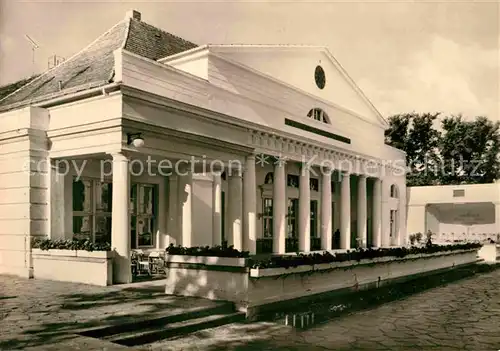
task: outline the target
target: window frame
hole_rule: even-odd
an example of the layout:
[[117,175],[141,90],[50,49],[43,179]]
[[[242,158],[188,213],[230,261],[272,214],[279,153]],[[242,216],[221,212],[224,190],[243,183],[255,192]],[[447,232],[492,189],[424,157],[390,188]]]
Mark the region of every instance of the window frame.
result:
[[[291,197],[287,199],[287,225],[286,238],[290,238],[297,239],[299,235],[298,230],[299,208],[299,199]],[[294,220],[294,223],[291,221]],[[292,229],[290,232],[290,228]]]
[[[97,206],[98,190],[98,186],[101,184],[106,184],[111,185],[112,190],[112,182],[105,180],[101,181],[100,179],[92,177],[78,177],[74,176],[72,186],[72,222],[74,222],[75,217],[89,217],[90,225],[90,233],[87,238],[91,240],[94,244],[96,241],[97,218],[102,217],[107,218],[111,218],[112,210],[112,200],[109,204],[109,211],[98,210]],[[74,210],[74,189],[73,187],[76,182],[77,178],[82,183],[86,182],[90,182],[90,207],[89,211],[81,210]],[[83,235],[74,232],[74,223],[73,225],[72,234],[74,238],[79,236],[83,239]]]
[[[316,238],[320,237],[319,234],[318,228],[319,220],[319,201],[317,200],[310,200],[310,237],[312,238]],[[313,207],[314,209],[316,211],[313,211]]]
[[[155,248],[156,244],[156,231],[158,219],[157,217],[158,201],[158,189],[157,184],[133,182],[130,187],[130,195],[129,199],[130,203],[129,207],[130,223],[130,240],[132,240],[132,231],[133,227],[132,224],[135,218],[135,247],[138,249],[148,249]],[[150,221],[151,239],[151,245],[139,245],[139,239],[140,235],[138,231],[138,222],[141,220],[146,221]],[[152,206],[150,214],[138,210],[145,204],[141,204],[140,200],[140,191],[142,189],[150,188],[152,197],[151,204]],[[137,202],[134,205],[132,194],[134,187],[136,191]]]
[[[273,198],[268,197],[264,197],[262,200],[262,239],[272,239],[274,236],[274,231],[273,208],[274,204],[273,203]],[[266,223],[270,223],[270,227],[268,231],[266,231]],[[266,232],[270,232],[270,236],[266,236]],[[270,208],[270,214],[266,209],[266,208]],[[266,202],[270,202],[270,206],[267,205]]]
[[316,121],[319,122],[327,124],[331,124],[330,119],[328,115],[323,109],[316,107],[310,109],[307,114],[307,117]]
[[[90,234],[86,237],[94,243],[96,242],[97,226],[98,218],[103,217],[107,219],[112,219],[112,194],[111,201],[108,205],[108,209],[105,211],[98,209],[98,188],[100,184],[106,184],[110,185],[110,189],[111,195],[113,185],[111,180],[101,180],[95,177],[79,177],[74,176],[72,186],[72,220],[74,224],[74,217],[89,217],[90,225]],[[158,220],[159,193],[157,184],[149,183],[145,183],[133,182],[129,189],[129,206],[130,228],[129,237],[132,242],[132,223],[134,217],[138,221],[137,219],[150,220],[151,239],[152,245],[139,245],[139,236],[137,233],[137,223],[136,225],[135,245],[137,249],[155,248],[157,239],[155,233],[157,232]],[[74,185],[77,179],[83,183],[90,182],[90,210],[86,211],[74,210]],[[139,208],[141,204],[139,200],[135,204],[136,209],[134,210],[133,200],[131,194],[134,187],[138,190],[137,194],[138,196],[140,187],[152,189],[152,205],[151,214],[139,212]],[[73,237],[84,239],[84,235],[76,234],[73,227]],[[111,238],[111,231],[109,234]],[[111,244],[111,239],[109,243]]]

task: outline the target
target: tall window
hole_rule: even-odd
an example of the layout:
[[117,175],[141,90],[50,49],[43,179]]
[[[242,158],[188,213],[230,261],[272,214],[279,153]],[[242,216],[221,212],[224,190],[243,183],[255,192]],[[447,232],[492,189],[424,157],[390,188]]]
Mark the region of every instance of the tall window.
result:
[[288,201],[287,229],[287,236],[285,242],[285,248],[286,252],[296,252],[299,250],[298,235],[298,199],[289,198]]
[[399,198],[399,194],[397,186],[393,184],[392,186],[391,184],[390,191],[390,197],[393,198]]
[[315,191],[319,191],[319,180],[315,178],[310,178],[310,190]]
[[313,199],[310,203],[310,234],[311,238],[315,238],[318,237],[318,201]]
[[297,238],[298,226],[298,199],[294,199],[290,198],[288,200],[288,223],[287,237],[290,238]]
[[397,211],[395,210],[391,210],[390,213],[390,237],[395,237],[396,231],[396,219]]
[[273,236],[273,202],[272,198],[264,198],[263,201],[263,238],[268,239],[272,238]]
[[287,177],[287,186],[289,187],[298,188],[299,186],[300,179],[299,176],[295,175],[288,174]]
[[111,242],[111,224],[112,188],[111,183],[88,179],[75,180],[73,183],[72,195],[73,199],[73,235],[75,239],[88,239],[97,242]]
[[317,250],[321,250],[321,238],[318,234],[318,201],[313,199],[310,203],[310,249],[313,251]]
[[156,219],[155,215],[156,211],[156,205],[155,186],[148,184],[132,184],[130,195],[131,229],[131,244],[132,248],[150,247],[154,247],[154,232]]

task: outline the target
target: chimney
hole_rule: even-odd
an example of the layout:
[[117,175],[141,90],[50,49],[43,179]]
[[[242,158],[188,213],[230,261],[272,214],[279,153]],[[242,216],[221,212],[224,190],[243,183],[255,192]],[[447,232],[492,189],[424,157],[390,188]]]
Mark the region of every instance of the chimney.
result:
[[130,10],[126,12],[125,19],[130,19],[130,18],[134,19],[138,21],[141,21],[141,13],[135,10]]

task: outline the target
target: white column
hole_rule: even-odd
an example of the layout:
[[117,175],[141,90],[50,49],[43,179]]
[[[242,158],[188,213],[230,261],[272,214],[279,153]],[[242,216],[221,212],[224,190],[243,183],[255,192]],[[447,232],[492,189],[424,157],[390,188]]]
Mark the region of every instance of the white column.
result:
[[168,176],[168,207],[167,240],[166,246],[172,244],[176,245],[180,244],[180,240],[179,233],[180,227],[178,219],[179,218],[178,209],[178,177],[175,173]]
[[382,213],[381,209],[382,205],[381,186],[381,181],[377,178],[374,179],[373,194],[373,205],[372,216],[372,230],[373,234],[372,239],[372,245],[375,247],[381,247],[381,219]]
[[407,232],[406,228],[407,218],[407,203],[406,199],[407,197],[406,188],[403,182],[403,187],[400,187],[399,196],[398,220],[398,246],[407,246]]
[[391,241],[390,234],[390,210],[389,203],[390,191],[390,187],[387,186],[387,182],[381,179],[381,185],[382,203],[381,210],[382,208],[381,223],[381,247],[389,247],[391,244],[390,239]]
[[[65,192],[71,192],[71,187],[65,188],[66,183],[65,180],[66,176],[60,172],[54,164],[54,161],[49,158],[49,167],[48,169],[50,173],[48,174],[50,181],[48,190],[50,198],[50,206],[48,206],[49,214],[49,220],[47,221],[48,227],[48,233],[51,240],[62,239],[62,240],[71,238],[65,236],[73,232],[66,232],[65,224],[66,204],[65,199],[66,201]],[[66,177],[71,178],[71,174]]]
[[301,170],[299,182],[299,216],[298,220],[299,240],[299,251],[304,252],[310,251],[310,217],[311,213],[310,202],[310,171],[308,166],[306,163]]
[[332,201],[331,174],[331,170],[325,169],[322,175],[322,185],[321,208],[321,244],[323,250],[332,250]]
[[245,172],[243,176],[243,215],[244,213],[243,222],[243,236],[244,250],[249,251],[251,255],[256,253],[256,242],[257,238],[256,229],[257,222],[256,221],[257,205],[256,192],[257,194],[256,182],[255,155],[247,156],[246,161]]
[[190,170],[185,169],[179,172],[178,185],[178,200],[179,212],[178,210],[179,217],[178,219],[179,221],[181,245],[184,247],[191,247],[192,245],[192,174]]
[[358,178],[358,188],[357,211],[357,228],[358,242],[361,248],[366,248],[367,246],[367,192],[367,181],[366,176],[360,175]]
[[228,235],[228,245],[233,245],[235,249],[241,251],[243,250],[242,213],[242,183],[241,170],[237,169],[228,170],[228,221],[229,226]]
[[341,200],[340,209],[341,213],[340,226],[340,243],[341,249],[350,249],[351,241],[351,213],[350,174],[348,173],[342,173],[341,188]]
[[112,184],[113,188],[112,197],[112,222],[111,245],[115,252],[115,256],[113,260],[113,279],[115,283],[129,283],[132,281],[130,256],[131,252],[130,235],[130,220],[129,203],[130,189],[129,166],[129,161],[127,157],[120,153],[111,154],[113,158],[112,173]]
[[221,246],[222,236],[222,201],[221,178],[221,173],[213,173],[212,196],[212,208],[213,212],[212,231],[212,246]]
[[273,193],[273,253],[284,254],[286,250],[285,244],[286,242],[286,211],[287,207],[286,188],[286,181],[285,164],[277,163],[274,168]]

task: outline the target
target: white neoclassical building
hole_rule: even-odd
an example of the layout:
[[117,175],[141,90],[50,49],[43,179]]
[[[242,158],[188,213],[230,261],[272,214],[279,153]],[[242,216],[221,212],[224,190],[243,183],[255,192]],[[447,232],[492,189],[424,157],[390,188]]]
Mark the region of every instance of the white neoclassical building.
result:
[[369,246],[380,247],[405,244],[406,236],[406,193],[403,152],[383,144],[387,123],[326,48],[289,45],[196,45],[143,22],[140,13],[131,10],[125,18],[73,57],[2,97],[0,103],[0,272],[29,276],[31,269],[30,239],[35,237],[66,238],[89,238],[95,241],[109,241],[116,252],[115,282],[130,282],[130,249],[162,250],[171,243],[184,246],[218,245],[224,242],[253,254],[340,249]]

